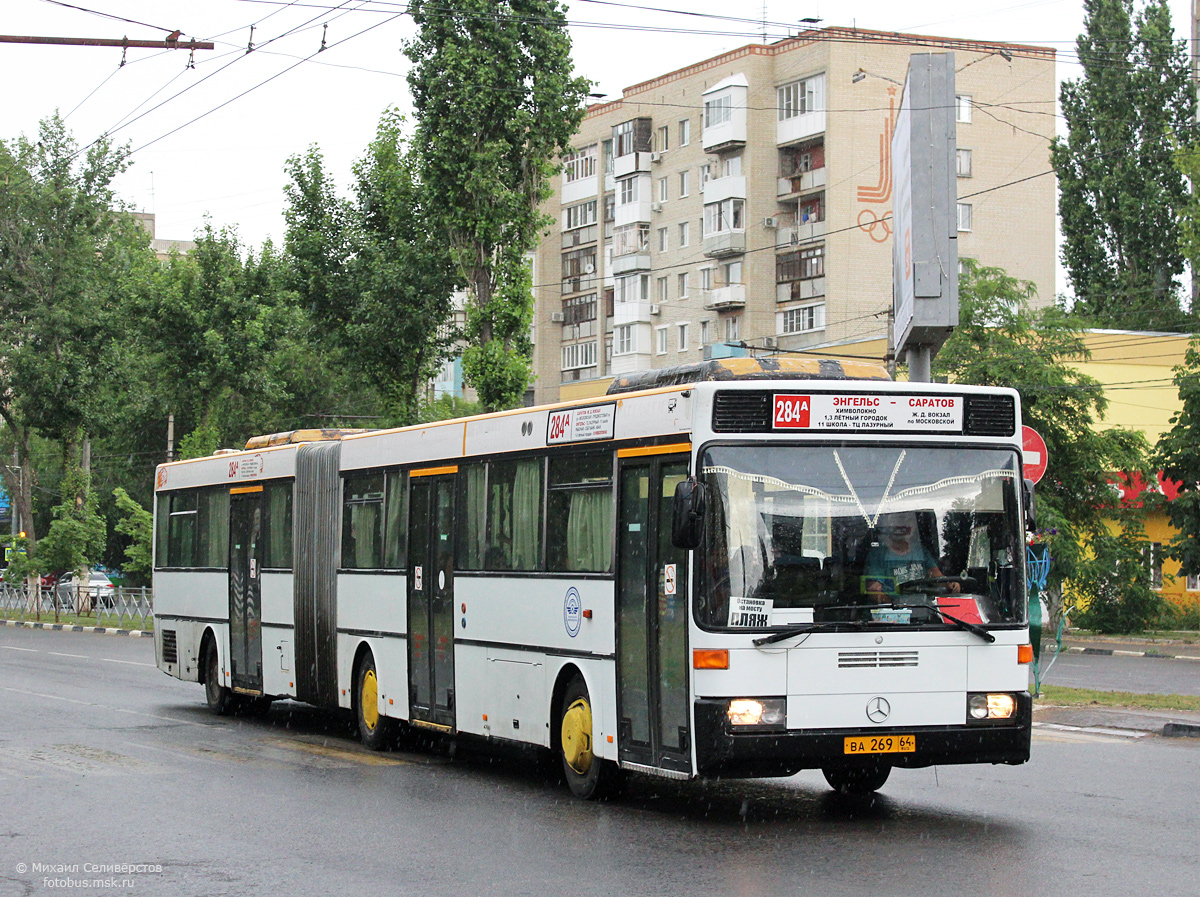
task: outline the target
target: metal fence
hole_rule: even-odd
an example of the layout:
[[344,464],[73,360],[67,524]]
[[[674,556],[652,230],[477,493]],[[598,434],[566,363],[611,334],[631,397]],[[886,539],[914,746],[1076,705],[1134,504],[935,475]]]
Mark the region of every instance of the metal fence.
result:
[[86,594],[86,589],[78,594],[68,588],[58,589],[51,586],[34,587],[0,582],[0,618],[14,621],[56,623],[123,629],[151,629],[153,625],[153,592],[147,587],[135,588],[117,587],[111,596],[102,596],[98,599]]

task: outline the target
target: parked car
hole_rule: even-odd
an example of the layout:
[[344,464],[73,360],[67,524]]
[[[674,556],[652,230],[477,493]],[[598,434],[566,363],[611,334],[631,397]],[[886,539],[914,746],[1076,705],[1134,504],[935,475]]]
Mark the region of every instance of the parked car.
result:
[[[115,587],[107,575],[99,571],[92,571],[88,580],[79,582],[80,605],[102,608],[115,608]],[[55,586],[55,592],[60,602],[73,603],[75,599],[76,573],[68,571],[59,577]]]

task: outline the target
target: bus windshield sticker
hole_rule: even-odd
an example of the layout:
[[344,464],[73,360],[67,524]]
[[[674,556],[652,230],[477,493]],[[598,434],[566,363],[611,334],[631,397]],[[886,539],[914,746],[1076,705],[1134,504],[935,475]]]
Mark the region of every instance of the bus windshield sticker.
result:
[[728,623],[729,627],[754,628],[769,626],[773,612],[773,599],[764,599],[741,596],[731,596]]
[[614,438],[614,428],[616,403],[609,403],[604,405],[581,408],[574,408],[551,412],[548,417],[547,436],[547,445]]
[[807,395],[777,394],[774,398],[773,429],[906,431],[929,432],[961,432],[963,424],[963,400],[961,396],[814,394]]

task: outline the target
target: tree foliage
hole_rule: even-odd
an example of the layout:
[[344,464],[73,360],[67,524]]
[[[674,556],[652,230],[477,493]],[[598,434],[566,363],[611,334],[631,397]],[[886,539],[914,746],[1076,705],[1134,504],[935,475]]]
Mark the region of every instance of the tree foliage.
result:
[[97,497],[91,488],[90,476],[81,468],[73,464],[64,478],[60,503],[53,509],[54,518],[47,533],[39,542],[35,552],[30,552],[41,573],[60,570],[83,571],[98,562],[106,542],[107,524],[97,511]]
[[1064,237],[1063,259],[1076,297],[1074,308],[1097,325],[1133,329],[1177,329],[1186,316],[1180,310],[1176,277],[1184,270],[1177,216],[1188,198],[1187,186],[1173,162],[1174,141],[1193,143],[1196,104],[1185,41],[1175,41],[1167,0],[1150,0],[1134,17],[1132,0],[1085,0],[1085,31],[1077,42],[1083,77],[1062,84],[1061,103],[1069,136],[1055,139],[1050,154],[1059,179],[1061,224]]
[[520,401],[530,377],[532,296],[527,254],[533,251],[546,220],[538,207],[548,197],[557,157],[567,148],[582,119],[589,81],[574,77],[564,7],[556,0],[518,0],[498,6],[489,0],[469,0],[449,6],[417,0],[408,7],[420,31],[404,50],[414,64],[409,76],[417,118],[416,146],[421,148],[420,179],[431,197],[429,225],[446,239],[469,290],[464,374],[486,408],[512,407]]
[[328,338],[344,349],[346,362],[378,387],[392,423],[415,423],[425,384],[449,355],[454,340],[452,296],[459,280],[444,239],[429,227],[434,201],[417,177],[415,162],[402,136],[403,118],[392,108],[382,115],[376,134],[365,155],[356,165],[355,203],[340,198],[317,148],[289,160],[287,249],[294,263],[293,283]]
[[124,566],[125,572],[136,575],[147,576],[152,572],[152,544],[153,518],[151,513],[129,495],[124,488],[118,487],[113,493],[118,508],[124,516],[116,524],[117,531],[128,538],[129,542],[125,549],[126,562]]
[[1067,579],[1086,593],[1096,592],[1103,580],[1101,564],[1087,562],[1112,546],[1111,538],[1120,538],[1122,551],[1140,556],[1145,539],[1132,522],[1114,537],[1106,522],[1112,514],[1114,492],[1108,481],[1114,472],[1146,471],[1148,447],[1142,434],[1118,429],[1099,431],[1094,428],[1107,406],[1100,383],[1070,365],[1090,357],[1078,319],[1053,306],[1035,310],[1029,304],[1036,294],[1033,283],[1019,281],[1000,269],[968,265],[960,284],[960,325],[936,358],[935,371],[961,383],[1015,387],[1021,395],[1023,421],[1042,434],[1048,449],[1048,470],[1037,488],[1039,527],[1052,552],[1051,583],[1056,590]]
[[1171,429],[1159,439],[1155,460],[1167,479],[1180,482],[1180,490],[1175,500],[1164,503],[1164,509],[1176,533],[1168,547],[1169,555],[1180,563],[1182,575],[1200,575],[1200,337],[1194,337],[1190,344],[1183,364],[1175,368],[1174,381],[1179,393],[1181,408],[1171,419]]

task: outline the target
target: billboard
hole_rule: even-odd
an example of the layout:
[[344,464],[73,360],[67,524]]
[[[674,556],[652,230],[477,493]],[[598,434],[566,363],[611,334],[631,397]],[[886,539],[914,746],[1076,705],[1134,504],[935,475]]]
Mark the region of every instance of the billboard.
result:
[[893,179],[893,256],[896,351],[921,348],[937,351],[958,323],[957,193],[954,53],[923,53],[912,55],[892,139]]

